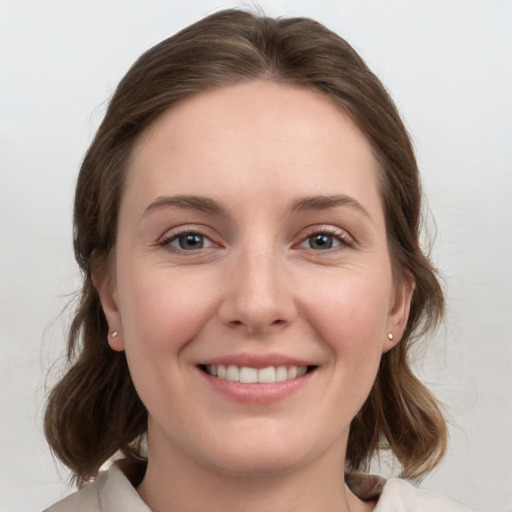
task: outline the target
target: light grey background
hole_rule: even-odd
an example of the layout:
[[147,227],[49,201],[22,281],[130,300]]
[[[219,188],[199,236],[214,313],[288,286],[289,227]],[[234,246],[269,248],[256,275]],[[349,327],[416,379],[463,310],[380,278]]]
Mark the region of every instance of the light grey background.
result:
[[[512,1],[508,0],[262,0],[260,4],[269,15],[303,15],[316,18],[351,42],[390,89],[414,137],[430,207],[439,230],[433,255],[445,279],[449,306],[447,324],[419,357],[418,370],[445,403],[452,428],[452,444],[445,464],[422,484],[482,511],[511,512],[510,493],[512,486],[512,405],[512,205]],[[0,387],[0,510],[12,512],[40,510],[70,491],[65,485],[66,471],[57,468],[48,451],[41,430],[47,371],[62,352],[69,312],[61,313],[78,285],[71,244],[71,211],[73,188],[80,160],[103,114],[106,101],[126,69],[142,51],[206,14],[238,3],[201,0],[176,1],[152,0],[0,0]]]

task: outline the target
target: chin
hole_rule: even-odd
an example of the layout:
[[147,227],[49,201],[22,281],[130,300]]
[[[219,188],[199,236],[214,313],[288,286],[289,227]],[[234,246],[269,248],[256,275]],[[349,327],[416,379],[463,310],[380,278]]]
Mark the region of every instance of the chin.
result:
[[210,460],[210,464],[220,472],[240,477],[246,477],[271,476],[288,473],[299,467],[306,462],[305,458],[280,450],[278,454],[274,451],[266,449],[255,448],[249,452],[240,450],[236,453],[224,453],[220,460],[214,461]]
[[214,445],[210,444],[204,452],[204,462],[222,472],[242,477],[251,477],[263,475],[273,475],[287,473],[310,463],[324,451],[324,446],[316,446],[307,435],[292,434],[289,429],[283,436],[280,432],[261,429],[257,435],[251,436],[249,431],[240,436],[235,433],[226,437],[225,442]]

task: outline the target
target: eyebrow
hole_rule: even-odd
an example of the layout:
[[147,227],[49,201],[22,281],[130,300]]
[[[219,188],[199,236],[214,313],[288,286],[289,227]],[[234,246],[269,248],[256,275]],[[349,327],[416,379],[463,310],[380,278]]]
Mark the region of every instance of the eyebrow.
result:
[[307,196],[301,197],[292,202],[291,211],[298,211],[305,212],[313,210],[322,210],[332,208],[338,206],[348,206],[362,213],[371,220],[371,217],[367,210],[363,207],[359,201],[347,195],[321,195],[317,196]]
[[[144,214],[156,209],[168,207],[174,207],[199,211],[209,214],[216,215],[227,216],[228,212],[226,208],[213,199],[204,196],[190,195],[178,195],[174,196],[163,196],[159,197],[154,201],[144,210]],[[300,197],[292,202],[290,208],[290,212],[305,212],[319,210],[324,210],[339,206],[348,206],[362,213],[371,220],[371,217],[367,210],[355,199],[346,195],[315,195]]]
[[176,196],[163,196],[159,197],[154,201],[145,209],[144,214],[155,209],[167,207],[176,207],[184,209],[196,210],[210,214],[227,216],[227,210],[213,199],[207,197],[192,195],[178,195]]

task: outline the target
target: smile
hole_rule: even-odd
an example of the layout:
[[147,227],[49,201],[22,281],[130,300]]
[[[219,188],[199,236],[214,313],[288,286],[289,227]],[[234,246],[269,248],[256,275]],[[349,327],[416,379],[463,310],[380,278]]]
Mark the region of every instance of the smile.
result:
[[263,368],[256,368],[244,366],[240,367],[233,365],[225,365],[219,364],[217,365],[202,365],[201,369],[210,375],[222,380],[245,383],[270,383],[283,382],[296,379],[305,375],[311,367],[305,366],[270,366]]

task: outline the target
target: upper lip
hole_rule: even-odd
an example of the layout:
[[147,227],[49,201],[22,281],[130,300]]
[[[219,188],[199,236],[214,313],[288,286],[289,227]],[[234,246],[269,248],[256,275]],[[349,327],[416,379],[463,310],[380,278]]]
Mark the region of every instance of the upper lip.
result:
[[286,367],[295,366],[299,367],[306,366],[314,366],[315,364],[309,361],[281,354],[255,354],[242,353],[238,354],[235,354],[211,358],[200,362],[199,366],[223,365],[227,366],[232,365],[239,367],[247,367],[259,369],[274,366],[288,366]]

